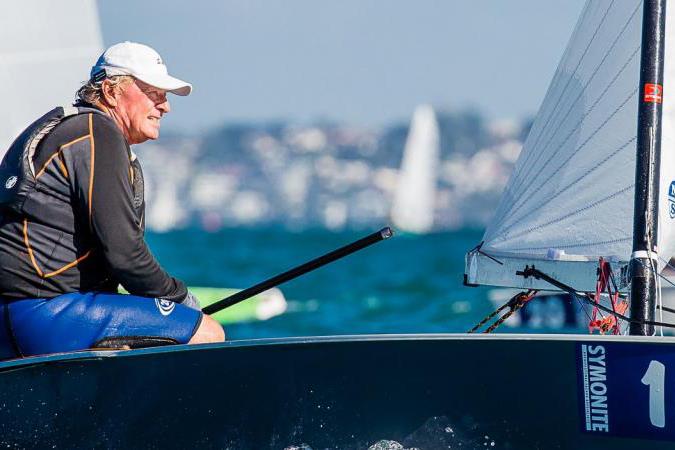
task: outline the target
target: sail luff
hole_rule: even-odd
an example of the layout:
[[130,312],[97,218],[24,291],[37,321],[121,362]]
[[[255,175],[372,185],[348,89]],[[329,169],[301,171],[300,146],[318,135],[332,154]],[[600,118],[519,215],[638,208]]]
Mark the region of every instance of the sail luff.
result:
[[[644,0],[641,65],[639,86],[642,94],[639,102],[636,158],[634,211],[633,224],[633,245],[630,265],[631,271],[631,317],[639,321],[654,321],[655,303],[657,285],[658,203],[661,143],[665,30],[665,0]],[[653,326],[638,322],[631,322],[629,334],[640,335],[653,335]]]

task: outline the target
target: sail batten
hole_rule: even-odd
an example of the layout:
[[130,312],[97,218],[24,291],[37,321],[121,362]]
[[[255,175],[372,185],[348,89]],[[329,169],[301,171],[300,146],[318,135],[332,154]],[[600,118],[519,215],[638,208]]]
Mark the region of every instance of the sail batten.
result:
[[[633,237],[629,236],[624,237],[593,242],[573,244],[559,245],[554,249],[561,250],[580,249],[588,247],[595,247],[601,245],[605,246],[620,243],[625,243],[629,242],[632,238]],[[549,250],[551,248],[546,246],[540,247],[516,247],[511,250],[519,253],[545,250]],[[601,254],[596,256],[602,256]]]

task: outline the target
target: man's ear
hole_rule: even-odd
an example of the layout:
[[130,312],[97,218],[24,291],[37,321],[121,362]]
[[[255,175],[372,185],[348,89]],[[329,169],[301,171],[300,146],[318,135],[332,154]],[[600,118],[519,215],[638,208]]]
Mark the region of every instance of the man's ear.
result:
[[109,80],[104,80],[102,83],[102,99],[108,106],[113,107],[117,106],[117,99],[119,92],[116,86],[109,82]]

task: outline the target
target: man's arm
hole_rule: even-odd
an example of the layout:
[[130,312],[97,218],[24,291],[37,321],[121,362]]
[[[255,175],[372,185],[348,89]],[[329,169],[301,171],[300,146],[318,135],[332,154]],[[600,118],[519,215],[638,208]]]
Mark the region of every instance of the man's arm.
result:
[[78,167],[73,182],[79,204],[87,218],[88,224],[97,244],[117,281],[131,294],[150,297],[159,297],[182,303],[187,294],[186,287],[181,281],[171,277],[162,269],[150,251],[144,239],[142,227],[134,211],[132,186],[129,155],[125,141],[112,121],[98,114],[92,114],[90,121],[90,149],[84,149],[85,154],[76,159],[77,163],[84,167]]

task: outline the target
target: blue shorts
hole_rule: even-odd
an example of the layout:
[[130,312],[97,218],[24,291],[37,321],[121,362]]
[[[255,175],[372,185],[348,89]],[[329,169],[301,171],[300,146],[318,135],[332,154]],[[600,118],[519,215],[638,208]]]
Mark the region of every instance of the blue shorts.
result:
[[154,338],[167,343],[185,344],[192,338],[201,322],[203,315],[200,311],[169,301],[129,295],[102,293],[71,293],[48,299],[27,299],[7,301],[0,301],[0,359],[23,356],[64,352],[98,347],[103,342],[118,342],[125,345],[125,339]]

